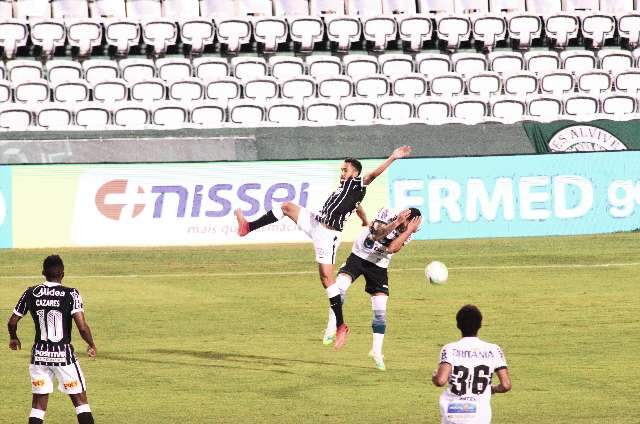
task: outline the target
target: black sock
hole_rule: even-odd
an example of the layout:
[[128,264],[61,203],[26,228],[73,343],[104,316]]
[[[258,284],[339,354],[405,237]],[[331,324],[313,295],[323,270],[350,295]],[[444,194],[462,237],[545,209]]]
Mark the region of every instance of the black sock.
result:
[[94,420],[91,412],[84,412],[77,415],[78,423],[81,424],[94,424]]
[[249,222],[249,230],[252,231],[273,223],[277,222],[278,220],[275,216],[272,211],[270,211],[265,214],[256,220],[252,222]]
[[28,424],[42,424],[45,422],[42,419],[34,417],[29,417],[29,419]]
[[336,317],[336,326],[338,327],[344,323],[341,298],[340,294],[335,296],[329,299],[330,306]]

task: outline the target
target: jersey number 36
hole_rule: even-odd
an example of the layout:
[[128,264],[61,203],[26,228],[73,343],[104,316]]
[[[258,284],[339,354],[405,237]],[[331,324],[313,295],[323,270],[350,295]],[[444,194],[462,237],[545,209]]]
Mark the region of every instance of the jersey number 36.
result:
[[458,396],[462,396],[466,395],[470,383],[471,394],[478,395],[482,394],[490,383],[491,378],[490,369],[487,365],[478,365],[471,370],[464,366],[458,365],[453,368],[451,382],[451,392]]

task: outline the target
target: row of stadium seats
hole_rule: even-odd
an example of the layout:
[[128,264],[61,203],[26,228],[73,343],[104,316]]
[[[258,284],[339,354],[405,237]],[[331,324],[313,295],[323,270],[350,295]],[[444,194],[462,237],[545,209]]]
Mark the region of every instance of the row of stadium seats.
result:
[[70,108],[68,103],[55,103],[43,105],[0,105],[0,129],[13,131],[20,130],[72,129],[89,130],[118,129],[171,129],[182,128],[257,127],[267,125],[291,126],[352,124],[359,125],[383,124],[396,125],[411,123],[439,124],[452,123],[476,124],[482,122],[512,123],[524,120],[548,121],[557,119],[592,120],[601,117],[612,119],[624,119],[637,118],[638,99],[633,96],[614,93],[607,93],[599,97],[585,94],[573,94],[562,98],[538,95],[525,98],[513,96],[496,96],[487,101],[480,98],[463,96],[449,100],[427,97],[420,97],[413,99],[391,98],[381,98],[374,100],[363,98],[333,99],[310,99],[303,102],[292,100],[280,100],[261,102],[240,99],[232,101],[227,105],[215,102],[125,102],[113,104],[79,103]]
[[490,71],[500,74],[509,74],[526,70],[540,75],[560,70],[578,74],[597,69],[607,72],[614,73],[640,67],[640,50],[633,54],[624,50],[602,50],[596,55],[590,51],[571,50],[559,53],[548,51],[527,52],[523,55],[516,52],[494,52],[486,56],[480,53],[456,53],[451,56],[437,53],[423,53],[413,56],[406,54],[385,54],[378,56],[355,54],[344,56],[342,60],[336,56],[318,55],[308,56],[304,62],[300,57],[286,56],[273,56],[268,61],[263,58],[236,57],[229,61],[223,58],[201,57],[192,61],[186,58],[167,58],[157,59],[129,58],[119,60],[95,59],[87,60],[82,63],[70,60],[50,60],[43,66],[39,61],[15,59],[7,62],[6,66],[0,63],[0,79],[6,79],[16,83],[45,79],[52,83],[85,79],[92,85],[105,79],[122,78],[130,83],[156,77],[166,81],[182,80],[194,77],[207,81],[232,76],[242,80],[271,76],[280,81],[306,75],[316,78],[344,75],[353,78],[378,74],[393,78],[415,72],[430,77],[450,72],[456,72],[466,77]]
[[[138,11],[133,17],[99,18],[78,17],[73,14],[63,13],[64,19],[34,17],[28,21],[21,18],[8,18],[0,22],[0,44],[8,58],[15,57],[18,47],[26,46],[29,39],[35,46],[40,46],[44,57],[52,57],[56,48],[68,45],[77,48],[81,57],[90,55],[94,47],[105,44],[116,49],[118,55],[125,57],[134,46],[139,46],[141,38],[147,46],[153,46],[155,56],[163,56],[169,47],[180,43],[191,46],[191,54],[201,54],[204,48],[217,42],[225,46],[228,53],[237,54],[243,46],[255,42],[262,44],[264,52],[276,52],[281,44],[297,43],[299,50],[308,53],[314,50],[316,44],[327,40],[335,43],[339,52],[348,52],[352,44],[366,40],[374,51],[384,51],[390,42],[402,41],[410,50],[419,51],[427,41],[435,40],[434,32],[450,52],[457,50],[462,42],[470,41],[477,42],[490,52],[500,40],[517,41],[518,48],[528,49],[532,42],[544,36],[556,49],[564,49],[573,40],[589,39],[588,48],[601,48],[607,40],[619,36],[631,48],[636,48],[640,38],[640,14],[631,11],[613,15],[596,10],[570,13],[559,10],[554,14],[554,7],[542,8],[534,13],[492,14],[478,5],[480,13],[471,15],[461,14],[412,14],[410,7],[399,14],[385,14],[384,7],[374,7],[376,2],[366,0],[367,8],[362,7],[353,15],[334,14],[334,9],[320,9],[320,14],[289,14],[285,8],[282,16],[271,16],[271,3],[266,1],[268,7],[251,12],[240,7],[238,2],[230,1],[239,15],[231,14],[224,1],[211,0],[215,12],[201,17],[197,13],[197,1],[191,15],[175,11],[163,18],[157,11],[162,10],[160,1],[136,0],[131,7]],[[181,0],[174,5],[179,11],[187,2]],[[80,0],[60,1],[52,3],[75,4]]]
[[458,73],[448,72],[428,78],[421,74],[411,73],[398,76],[392,79],[380,74],[359,77],[354,79],[343,75],[331,76],[317,79],[309,76],[296,76],[280,81],[268,76],[242,80],[232,77],[223,77],[207,81],[193,77],[178,79],[170,82],[157,78],[142,78],[132,82],[117,78],[107,78],[93,84],[81,79],[50,83],[42,78],[15,83],[0,80],[0,103],[86,102],[92,99],[95,103],[106,102],[141,101],[146,102],[169,100],[183,101],[216,100],[222,102],[243,98],[260,100],[283,99],[310,99],[314,98],[337,99],[354,97],[359,98],[374,98],[391,96],[398,99],[428,96],[445,98],[472,95],[487,97],[504,95],[524,96],[534,94],[545,94],[559,97],[566,94],[577,93],[597,94],[614,91],[634,96],[640,91],[640,69],[634,68],[612,75],[604,71],[591,71],[575,75],[566,71],[555,71],[541,75],[526,71],[502,75],[490,71],[466,77]]

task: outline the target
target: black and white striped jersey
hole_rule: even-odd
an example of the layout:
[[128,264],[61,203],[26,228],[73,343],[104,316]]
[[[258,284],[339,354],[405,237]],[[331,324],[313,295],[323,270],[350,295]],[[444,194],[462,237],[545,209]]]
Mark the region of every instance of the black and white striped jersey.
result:
[[35,324],[35,338],[30,362],[35,365],[58,366],[70,365],[77,362],[71,342],[71,337],[73,320],[72,316],[76,313],[83,311],[83,301],[78,291],[74,288],[62,286],[58,283],[45,282],[39,285],[28,288],[22,295],[13,312],[19,316],[24,316],[29,311]]
[[350,178],[342,182],[337,190],[331,194],[324,204],[318,216],[317,217],[318,221],[338,231],[342,231],[346,219],[352,214],[363,199],[366,193],[366,187],[363,182],[363,177],[359,176],[354,178]]

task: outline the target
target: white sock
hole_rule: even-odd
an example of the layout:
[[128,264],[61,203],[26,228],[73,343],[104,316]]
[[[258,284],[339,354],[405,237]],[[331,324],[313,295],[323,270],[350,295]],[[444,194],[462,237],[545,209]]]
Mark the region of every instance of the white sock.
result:
[[45,415],[45,411],[33,408],[32,407],[29,417],[37,418],[43,420],[44,420]]
[[386,312],[387,306],[388,296],[372,296],[371,299],[372,310],[374,313],[374,322],[375,324],[376,314],[381,316],[383,320],[381,324],[384,326],[381,333],[373,332],[372,350],[374,355],[381,356],[382,354],[382,349],[384,338],[384,327],[386,327]]
[[90,413],[91,411],[89,404],[84,404],[75,408],[77,416],[78,415],[82,413]]
[[330,299],[336,296],[340,295],[340,290],[337,284],[335,283],[333,283],[333,284],[327,287],[326,288],[326,292],[329,299]]
[[373,335],[372,352],[373,350],[374,355],[379,356],[383,355],[382,354],[382,349],[384,338],[384,334],[376,333],[372,333]]
[[272,202],[272,208],[271,210],[274,216],[279,220],[283,218],[284,216],[284,214],[281,207],[281,204],[279,203],[274,202],[273,204]]

